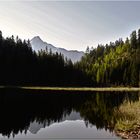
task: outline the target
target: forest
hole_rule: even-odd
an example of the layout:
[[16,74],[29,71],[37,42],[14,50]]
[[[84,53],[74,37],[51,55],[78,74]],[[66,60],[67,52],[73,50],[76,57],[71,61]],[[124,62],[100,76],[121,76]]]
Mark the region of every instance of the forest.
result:
[[100,44],[96,47],[92,48],[87,47],[85,54],[82,58],[81,61],[73,64],[71,60],[66,59],[63,55],[58,53],[54,54],[50,51],[46,50],[41,50],[38,52],[33,51],[29,40],[21,40],[18,36],[16,37],[13,36],[4,38],[1,31],[0,34],[0,85],[33,86],[70,86],[75,87],[75,86],[79,87],[84,86],[96,87],[115,86],[132,86],[136,87],[140,85],[140,29],[137,31],[133,31],[129,38],[128,36],[124,42],[120,37],[120,39],[105,45]]
[[104,45],[100,44],[95,48],[89,48],[88,46],[85,55],[82,59],[81,61],[76,64],[76,67],[86,73],[87,76],[91,77],[92,82],[97,86],[131,86],[138,87],[140,84],[140,28],[137,33],[137,31],[133,31],[130,36],[130,38],[127,37],[125,41],[123,41],[121,37],[120,39],[114,42],[110,42],[110,44],[108,44]]
[[23,40],[23,41],[17,36],[15,39],[14,36],[4,38],[1,31],[0,33],[0,85],[4,85],[9,86],[13,85],[16,86],[39,86],[81,86],[90,84],[85,82],[90,81],[87,77],[82,71],[78,69],[72,64],[71,60],[64,59],[63,55],[57,53],[52,55],[52,51],[48,52],[47,47],[46,50],[41,50],[38,52],[33,51],[29,40]]

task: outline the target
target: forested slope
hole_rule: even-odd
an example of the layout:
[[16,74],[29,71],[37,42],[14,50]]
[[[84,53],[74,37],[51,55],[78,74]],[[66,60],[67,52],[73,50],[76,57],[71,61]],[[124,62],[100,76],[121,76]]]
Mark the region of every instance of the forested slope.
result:
[[92,49],[87,48],[85,55],[82,57],[81,61],[74,64],[70,60],[64,59],[63,55],[58,53],[54,54],[50,51],[49,53],[46,48],[46,50],[41,50],[37,53],[32,50],[29,39],[28,41],[19,39],[18,37],[14,38],[14,36],[6,38],[2,37],[2,32],[0,32],[0,85],[17,85],[22,86],[20,85],[43,86],[91,86],[95,87],[100,86],[100,87],[105,86],[139,86],[140,80],[140,29],[137,31],[139,32],[133,31],[129,38],[127,38],[124,42],[121,38],[118,40],[109,44],[104,45],[100,44],[95,48],[90,48]]
[[46,50],[41,50],[37,53],[31,49],[30,41],[23,40],[23,41],[18,37],[14,38],[14,36],[9,37],[5,38],[2,36],[2,32],[0,32],[0,85],[9,85],[28,86],[84,86],[84,85],[88,86],[89,84],[87,77],[82,71],[73,66],[71,60],[65,60],[62,54],[57,54],[59,53],[53,54],[52,54],[51,50],[49,53],[46,48]]
[[140,30],[139,28],[138,32],[134,31],[131,33],[130,38],[126,38],[125,42],[121,39],[120,39],[114,42],[110,42],[110,44],[103,45],[101,44],[96,47],[98,48],[93,48],[89,49],[89,47],[88,47],[85,55],[80,62],[77,63],[76,66],[77,67],[83,71],[86,72],[87,76],[91,77],[92,81],[95,86],[110,86],[114,85],[119,86],[121,85],[126,86],[139,86],[140,76]]

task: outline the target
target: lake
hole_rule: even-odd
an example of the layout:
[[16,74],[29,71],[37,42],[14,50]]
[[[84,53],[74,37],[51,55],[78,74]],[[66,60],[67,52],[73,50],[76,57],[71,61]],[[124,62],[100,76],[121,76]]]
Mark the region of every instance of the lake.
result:
[[134,102],[139,100],[139,92],[103,92],[83,91],[54,91],[36,90],[32,90],[13,88],[0,88],[0,108],[1,112],[0,119],[0,138],[12,140],[17,139],[34,139],[38,140],[43,139],[66,139],[64,140],[75,139],[73,140],[81,139],[85,140],[90,139],[120,139],[120,137],[116,136],[114,129],[117,119],[114,112],[124,101],[130,102]]

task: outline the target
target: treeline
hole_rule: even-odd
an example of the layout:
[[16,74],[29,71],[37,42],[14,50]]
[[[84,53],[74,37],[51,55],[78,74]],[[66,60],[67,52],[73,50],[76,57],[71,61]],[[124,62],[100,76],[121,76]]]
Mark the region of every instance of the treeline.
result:
[[31,49],[30,41],[23,40],[23,41],[19,38],[18,37],[14,38],[14,36],[9,37],[5,38],[2,36],[2,32],[0,32],[0,85],[29,85],[56,86],[80,86],[89,84],[89,80],[85,74],[80,70],[73,66],[71,60],[65,60],[62,54],[52,54],[50,50],[50,52],[41,50],[41,51],[37,53]]
[[75,65],[78,69],[80,69],[85,72],[88,76],[92,78],[93,87],[94,86],[121,86],[119,85],[126,86],[139,86],[140,84],[140,30],[139,28],[138,32],[134,31],[131,33],[130,38],[126,38],[124,42],[120,37],[120,39],[114,42],[110,42],[110,44],[103,45],[101,44],[98,45],[97,48],[92,48],[90,50],[88,46],[86,52],[86,53],[82,60]]
[[51,52],[41,50],[37,53],[31,49],[30,41],[22,40],[18,37],[14,38],[14,36],[6,38],[2,37],[2,32],[0,32],[0,85],[13,85],[52,86],[113,86],[140,86],[140,28],[137,33],[136,31],[131,32],[130,38],[126,38],[124,42],[120,37],[120,39],[105,45],[100,44],[95,48],[87,48],[85,55],[82,57],[81,61],[74,64],[69,60],[65,59],[62,54],[57,54],[59,53],[54,54],[50,51]]

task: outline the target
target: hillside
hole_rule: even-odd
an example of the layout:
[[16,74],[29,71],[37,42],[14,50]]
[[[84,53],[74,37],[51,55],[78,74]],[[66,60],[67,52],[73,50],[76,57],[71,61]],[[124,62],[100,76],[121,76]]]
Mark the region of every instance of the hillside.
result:
[[124,42],[121,38],[113,43],[114,42],[110,42],[110,44],[103,45],[101,44],[97,46],[97,48],[87,49],[85,56],[82,58],[81,62],[77,63],[77,67],[85,72],[88,76],[92,78],[94,85],[103,86],[109,86],[113,85],[120,86],[120,85],[127,86],[137,86],[139,85],[140,77],[140,30],[139,28],[138,33],[134,30],[130,36],[130,38],[126,38]]

